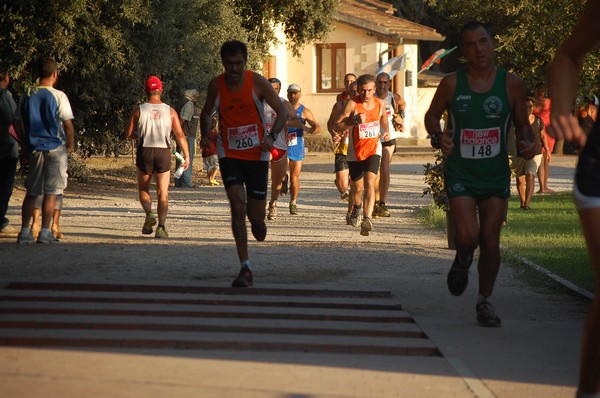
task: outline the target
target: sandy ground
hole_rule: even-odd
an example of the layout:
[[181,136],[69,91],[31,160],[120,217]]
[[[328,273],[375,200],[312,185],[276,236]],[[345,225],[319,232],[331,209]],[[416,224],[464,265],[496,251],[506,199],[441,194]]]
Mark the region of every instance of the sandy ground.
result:
[[[267,222],[269,230],[266,242],[249,242],[255,284],[319,285],[340,288],[390,290],[449,358],[458,358],[481,376],[490,379],[488,386],[495,396],[542,396],[535,386],[551,386],[551,396],[572,396],[576,382],[580,328],[587,302],[551,284],[523,279],[521,267],[506,266],[501,269],[493,299],[504,325],[500,332],[475,327],[476,273],[471,273],[471,282],[465,294],[459,298],[451,297],[446,288],[446,274],[455,253],[447,248],[445,234],[421,226],[415,218],[416,211],[430,202],[431,197],[421,197],[423,164],[434,159],[427,157],[395,158],[389,200],[390,218],[374,220],[374,229],[369,237],[360,236],[359,229],[345,225],[345,206],[333,184],[332,155],[309,153],[302,174],[297,216],[288,215],[288,195],[279,202],[279,218]],[[190,189],[171,188],[167,228],[171,238],[162,241],[140,233],[144,217],[137,199],[134,180],[135,170],[129,158],[117,160],[95,158],[89,161],[94,171],[90,184],[71,182],[66,192],[62,227],[65,237],[59,245],[15,245],[17,227],[0,236],[0,282],[18,280],[108,282],[183,282],[196,281],[229,285],[239,268],[230,226],[229,209],[223,188],[204,185]],[[574,157],[554,157],[549,186],[558,190],[570,189]],[[8,215],[13,225],[18,224],[23,188],[15,189]],[[490,361],[512,361],[519,364],[496,371]],[[195,170],[196,184],[200,179],[200,170]]]

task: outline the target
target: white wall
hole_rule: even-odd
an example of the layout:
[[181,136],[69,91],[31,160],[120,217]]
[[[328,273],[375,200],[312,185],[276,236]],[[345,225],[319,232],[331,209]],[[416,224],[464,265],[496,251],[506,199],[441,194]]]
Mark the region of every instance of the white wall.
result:
[[[285,92],[288,85],[294,83],[299,84],[302,89],[302,97],[301,102],[312,111],[316,119],[321,126],[322,132],[326,133],[326,124],[335,101],[336,93],[317,93],[316,48],[314,44],[303,47],[300,51],[300,57],[296,57],[282,44],[271,51],[271,55],[276,56],[277,77],[282,81],[282,96],[286,96]],[[398,72],[394,91],[401,95],[407,102],[405,124],[405,132],[399,136],[409,138],[425,138],[427,134],[423,125],[423,116],[428,108],[433,94],[429,93],[430,89],[417,89],[418,53],[417,41],[402,44],[398,50],[400,54],[408,53],[406,65],[407,69],[412,71],[412,86],[406,86],[405,71]],[[353,72],[358,76],[365,73],[374,74],[379,66],[379,54],[387,48],[388,44],[378,42],[376,36],[369,35],[366,31],[339,23],[323,42],[330,43],[346,43],[346,62],[347,72]],[[279,37],[283,44],[285,38],[281,30]],[[387,55],[383,57],[383,63],[388,59]]]
[[276,35],[277,39],[282,43],[277,46],[271,46],[270,55],[274,56],[275,60],[276,76],[266,76],[267,78],[271,77],[275,77],[279,79],[282,83],[282,91],[281,95],[285,96],[285,90],[290,83],[288,83],[288,53],[285,44],[286,38],[284,32],[280,24],[276,30]]
[[435,87],[423,87],[418,89],[418,93],[415,107],[413,113],[413,123],[411,127],[411,136],[420,139],[425,139],[427,136],[427,132],[425,128],[424,121],[424,116],[428,109],[430,105],[437,88]]

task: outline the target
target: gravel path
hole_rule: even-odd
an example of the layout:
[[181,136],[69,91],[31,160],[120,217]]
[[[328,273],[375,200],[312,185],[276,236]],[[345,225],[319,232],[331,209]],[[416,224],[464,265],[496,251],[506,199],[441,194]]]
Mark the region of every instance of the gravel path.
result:
[[[477,279],[475,271],[465,294],[457,298],[448,295],[445,278],[455,253],[447,249],[445,234],[421,226],[415,219],[415,211],[430,202],[430,197],[421,197],[423,164],[433,159],[426,157],[394,159],[389,205],[393,217],[374,220],[374,229],[369,237],[360,236],[359,229],[345,225],[345,203],[341,201],[333,183],[331,154],[309,153],[303,169],[297,216],[287,214],[287,197],[280,199],[278,219],[268,222],[268,235],[265,243],[251,241],[250,248],[255,284],[276,284],[391,291],[449,357],[460,356],[462,362],[491,380],[489,386],[496,396],[546,396],[533,388],[516,387],[521,384],[556,386],[552,396],[570,396],[576,381],[579,333],[587,301],[547,283],[530,283],[521,277],[522,268],[505,266],[501,269],[493,299],[504,325],[501,331],[484,332],[474,325]],[[129,158],[115,161],[99,158],[92,160],[97,168],[91,185],[72,184],[66,194],[62,228],[66,236],[59,245],[15,245],[17,228],[0,236],[1,282],[11,280],[110,282],[203,282],[228,286],[239,268],[229,224],[229,210],[223,188],[204,185],[193,189],[171,189],[167,226],[171,239],[161,240],[140,234],[143,217],[133,182],[134,169]],[[570,190],[574,157],[554,157],[549,186],[557,190]],[[19,219],[23,189],[16,189],[8,215],[14,224]],[[124,166],[132,172],[114,183],[112,176],[122,174]],[[497,371],[489,356],[508,364]],[[496,387],[493,380],[510,380]]]

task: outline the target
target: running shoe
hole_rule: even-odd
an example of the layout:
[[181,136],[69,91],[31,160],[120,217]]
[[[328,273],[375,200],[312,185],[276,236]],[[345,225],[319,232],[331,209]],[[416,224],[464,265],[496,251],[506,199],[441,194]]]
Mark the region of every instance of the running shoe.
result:
[[360,208],[354,207],[351,213],[350,218],[350,225],[354,226],[352,227],[357,227],[359,223],[360,219]]
[[18,245],[19,244],[28,244],[35,243],[35,239],[32,234],[30,230],[26,230],[28,231],[23,231],[19,232],[17,240]]
[[346,221],[347,225],[352,225],[351,214],[346,214]]
[[247,266],[243,266],[245,267],[242,267],[237,277],[233,280],[232,285],[232,287],[247,287],[252,286],[253,282],[253,277],[252,272]]
[[381,217],[390,217],[391,215],[385,203],[384,202],[380,202],[378,208],[378,216]]
[[457,253],[454,260],[453,264],[449,272],[448,271],[447,282],[448,288],[451,294],[455,296],[459,296],[463,294],[468,284],[469,273],[469,269],[473,260],[473,256],[471,253],[471,258],[467,265],[463,265],[459,264],[458,253]]
[[280,190],[280,194],[285,196],[287,194],[288,190],[289,175],[286,173],[282,180],[282,185]]
[[252,224],[251,227],[251,231],[256,240],[260,242],[264,241],[266,237],[267,233],[267,228],[266,224],[263,219],[258,225]]
[[371,216],[374,218],[379,218],[378,211],[379,213],[379,204],[376,202],[375,202]]
[[298,214],[297,205],[294,203],[290,203],[289,206],[289,211],[291,215],[296,215]]
[[372,229],[372,223],[370,218],[366,217],[365,217],[362,222],[361,225],[361,229],[360,234],[363,236],[369,236],[369,234]]
[[158,226],[156,230],[155,237],[158,238],[164,239],[169,237],[168,232],[167,232],[165,227],[163,226]]
[[349,200],[349,193],[350,192],[346,191],[342,193],[341,194],[340,196],[343,201],[348,202]]
[[51,231],[49,230],[41,230],[37,238],[37,243],[41,244],[45,244],[60,243],[59,239],[55,238]]
[[147,235],[152,234],[153,230],[153,226],[156,225],[157,221],[157,217],[155,213],[151,211],[146,215],[146,216],[144,224],[142,230],[142,234],[146,234]]
[[477,321],[480,326],[489,327],[501,327],[501,320],[496,314],[494,305],[490,301],[484,300],[483,302],[476,304]]
[[209,184],[212,186],[217,186],[221,184],[216,180],[214,179],[211,179],[210,181],[209,179]]
[[267,217],[268,220],[275,220],[277,217],[277,208],[276,204],[270,204],[268,208],[268,212]]

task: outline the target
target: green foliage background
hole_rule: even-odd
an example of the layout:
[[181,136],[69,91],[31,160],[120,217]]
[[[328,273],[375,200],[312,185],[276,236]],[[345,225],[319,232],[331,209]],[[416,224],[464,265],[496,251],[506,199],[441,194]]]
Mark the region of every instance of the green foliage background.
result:
[[[276,43],[275,26],[281,22],[286,36],[286,45],[297,55],[301,46],[326,38],[340,0],[54,0],[49,2],[37,0],[13,0],[0,3],[0,61],[10,66],[13,79],[11,89],[17,97],[32,81],[31,65],[41,55],[50,55],[60,63],[61,71],[58,87],[67,93],[74,108],[78,141],[91,145],[120,136],[132,106],[143,99],[143,80],[154,73],[163,80],[165,88],[164,102],[175,103],[184,87],[192,83],[203,89],[211,77],[220,72],[219,48],[224,40],[237,39],[248,42],[250,67],[257,69],[268,53],[269,46]],[[547,79],[548,68],[555,51],[572,29],[583,8],[584,0],[499,0],[492,2],[476,0],[393,0],[398,16],[435,28],[448,38],[442,43],[422,43],[424,59],[434,51],[433,44],[448,48],[457,44],[457,32],[466,21],[474,19],[489,23],[496,40],[499,63],[523,77],[530,88]],[[600,52],[596,51],[588,57],[585,64],[580,93],[581,98],[598,92],[600,85]],[[458,51],[442,60],[441,69],[445,72],[452,72],[461,65]]]
[[16,97],[34,82],[32,67],[39,56],[53,56],[59,64],[61,71],[57,87],[67,93],[74,111],[78,142],[84,146],[105,146],[106,142],[121,137],[132,107],[144,99],[143,82],[147,76],[158,75],[164,83],[163,101],[173,104],[180,98],[182,90],[190,83],[204,89],[211,78],[222,71],[219,50],[223,41],[235,39],[249,43],[249,67],[258,68],[266,55],[269,45],[275,41],[275,22],[282,22],[287,36],[287,43],[295,52],[301,46],[328,33],[332,16],[339,0],[295,0],[291,1],[213,0],[54,0],[49,2],[36,0],[11,0],[0,5],[0,60],[11,68],[11,88]]
[[[533,89],[537,83],[546,83],[550,64],[556,50],[568,36],[579,18],[585,4],[585,0],[519,0],[497,0],[492,2],[481,0],[425,0],[427,7],[427,20],[435,23],[442,34],[446,35],[447,39],[443,46],[450,47],[458,43],[458,33],[462,25],[471,20],[478,20],[487,24],[495,37],[497,46],[496,53],[500,64],[522,77],[528,86]],[[580,91],[581,98],[597,93],[600,86],[600,71],[597,66],[600,61],[600,52],[596,51],[586,58]],[[456,69],[458,62],[458,52],[446,60],[446,66],[450,69]]]

